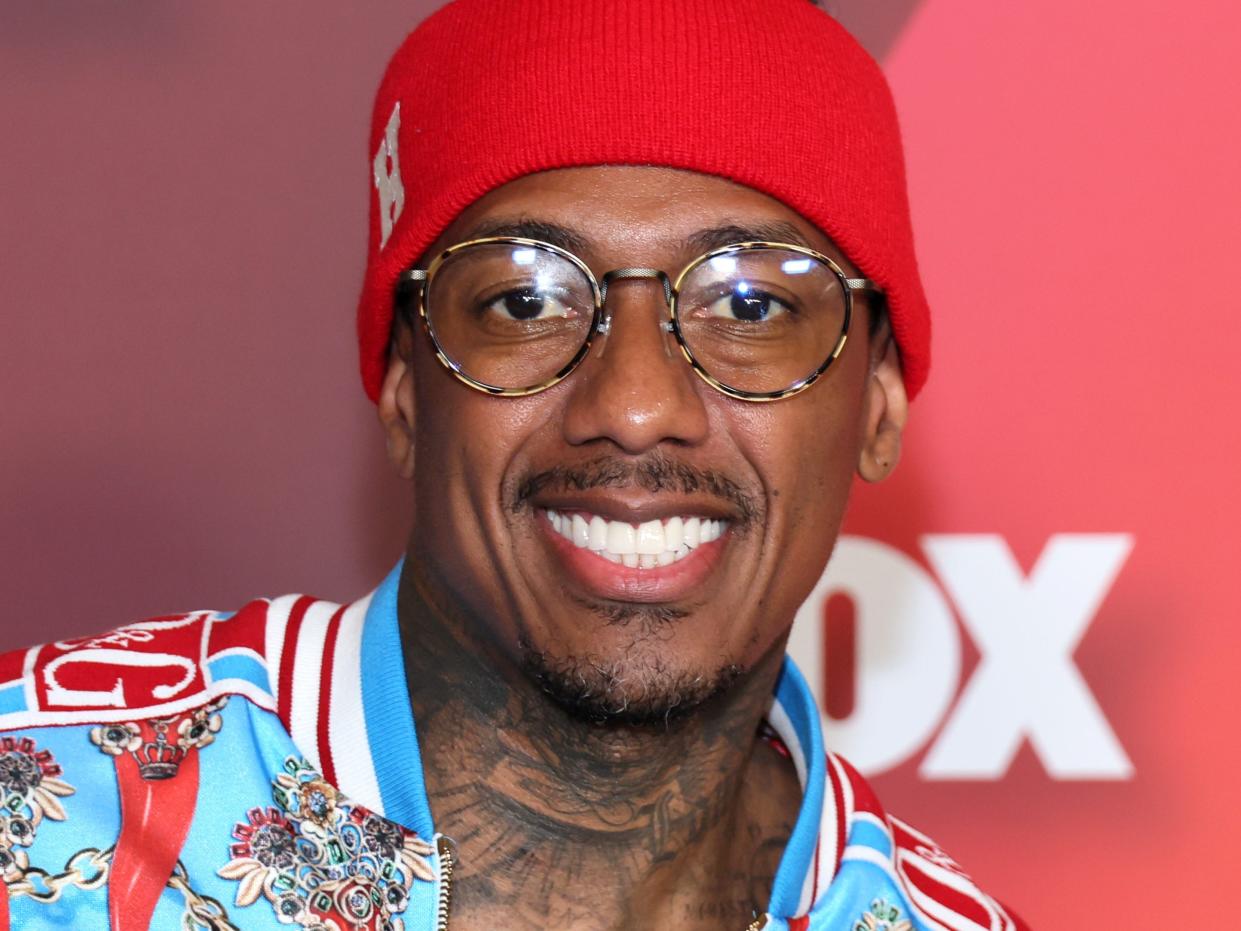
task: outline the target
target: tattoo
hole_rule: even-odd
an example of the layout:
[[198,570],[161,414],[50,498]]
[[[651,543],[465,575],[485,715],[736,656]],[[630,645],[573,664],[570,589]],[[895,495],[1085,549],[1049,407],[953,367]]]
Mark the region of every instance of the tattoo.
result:
[[491,656],[477,626],[430,603],[411,559],[401,583],[399,610],[411,704],[414,710],[428,791],[438,830],[456,840],[461,864],[454,883],[453,929],[562,927],[585,931],[651,926],[652,912],[687,929],[742,929],[766,908],[772,879],[796,816],[800,794],[790,765],[756,738],[782,658],[782,643],[751,670],[736,670],[691,702],[694,714],[595,716],[577,713],[564,697],[547,695],[548,681]]

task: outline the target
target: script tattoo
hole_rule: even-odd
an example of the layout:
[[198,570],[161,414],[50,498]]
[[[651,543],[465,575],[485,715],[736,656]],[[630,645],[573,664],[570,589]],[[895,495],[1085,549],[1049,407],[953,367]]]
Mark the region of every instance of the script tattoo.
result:
[[456,840],[461,863],[453,888],[452,929],[553,927],[589,931],[659,926],[653,916],[685,929],[743,929],[766,908],[773,876],[797,814],[800,792],[791,765],[756,736],[783,653],[775,649],[725,693],[686,717],[647,727],[610,726],[577,718],[548,698],[529,677],[485,656],[482,638],[472,635],[467,621],[430,607],[408,565],[401,585],[400,612],[408,681],[436,828]]

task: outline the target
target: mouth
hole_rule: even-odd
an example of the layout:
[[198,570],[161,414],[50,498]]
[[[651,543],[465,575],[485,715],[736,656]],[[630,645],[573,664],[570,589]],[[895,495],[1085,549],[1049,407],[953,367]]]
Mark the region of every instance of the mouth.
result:
[[699,589],[717,563],[730,537],[730,520],[699,514],[676,514],[635,522],[613,519],[582,509],[536,508],[536,518],[552,548],[571,577],[589,594],[606,600],[647,603],[663,603],[684,600]]
[[702,544],[708,544],[722,537],[728,527],[728,521],[697,516],[676,516],[648,521],[637,524],[607,519],[599,515],[580,511],[564,512],[548,509],[543,513],[555,532],[579,549],[586,549],[614,564],[646,571],[673,565],[687,558]]

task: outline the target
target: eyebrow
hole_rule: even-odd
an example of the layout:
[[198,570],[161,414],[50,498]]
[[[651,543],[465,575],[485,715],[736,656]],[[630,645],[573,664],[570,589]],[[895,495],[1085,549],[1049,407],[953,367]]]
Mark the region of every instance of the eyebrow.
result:
[[[687,250],[696,253],[704,253],[726,246],[742,242],[762,241],[787,243],[813,248],[808,240],[794,224],[784,221],[768,221],[753,223],[733,222],[698,230],[685,237],[684,244]],[[532,239],[549,243],[576,254],[590,251],[591,242],[588,238],[569,228],[556,223],[529,218],[497,219],[483,221],[471,228],[464,238],[514,237]]]
[[486,220],[473,227],[465,236],[465,240],[496,237],[511,237],[531,239],[549,243],[571,252],[578,253],[587,251],[590,243],[586,238],[566,227],[554,223],[527,218]]
[[701,253],[741,242],[761,241],[787,243],[810,248],[810,243],[794,224],[784,221],[772,221],[755,223],[732,223],[695,232],[686,238],[686,245]]

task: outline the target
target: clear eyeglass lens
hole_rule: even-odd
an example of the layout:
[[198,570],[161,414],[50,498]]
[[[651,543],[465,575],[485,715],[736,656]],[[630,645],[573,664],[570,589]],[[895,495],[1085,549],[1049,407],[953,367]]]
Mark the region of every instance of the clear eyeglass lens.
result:
[[439,349],[465,376],[494,388],[513,392],[533,388],[552,380],[574,361],[586,343],[595,311],[593,284],[580,268],[565,257],[542,247],[507,243],[479,243],[454,252],[438,267],[429,285],[425,300],[428,324]]
[[677,301],[677,320],[687,349],[701,368],[726,386],[742,392],[758,394],[784,391],[816,373],[833,354],[843,331],[846,315],[846,297],[840,277],[821,260],[790,250],[763,247],[713,257],[698,264],[682,280]]

